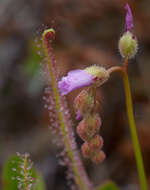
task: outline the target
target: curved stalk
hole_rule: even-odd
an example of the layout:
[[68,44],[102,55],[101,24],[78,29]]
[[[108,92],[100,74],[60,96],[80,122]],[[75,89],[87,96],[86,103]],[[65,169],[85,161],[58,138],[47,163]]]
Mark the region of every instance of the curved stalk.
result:
[[56,72],[54,59],[53,57],[51,45],[50,41],[55,35],[55,33],[53,29],[47,29],[43,34],[42,38],[43,46],[47,60],[51,79],[51,83],[54,95],[57,113],[58,113],[58,118],[59,120],[62,133],[65,147],[71,164],[74,176],[75,181],[79,188],[79,189],[84,190],[93,190],[93,187],[89,180],[87,175],[82,164],[75,140],[74,136],[73,135],[73,130],[71,126],[70,126],[66,116],[64,112],[65,112],[63,104],[63,97],[60,95],[57,83],[57,76]]
[[143,160],[142,155],[138,138],[136,130],[136,128],[133,111],[133,107],[131,93],[129,81],[128,76],[126,70],[126,65],[125,67],[121,67],[117,66],[109,69],[108,70],[110,74],[116,71],[120,71],[123,79],[125,92],[126,102],[127,113],[129,122],[131,136],[134,150],[136,160],[137,168],[139,176],[141,187],[142,190],[148,190],[146,176],[144,168]]

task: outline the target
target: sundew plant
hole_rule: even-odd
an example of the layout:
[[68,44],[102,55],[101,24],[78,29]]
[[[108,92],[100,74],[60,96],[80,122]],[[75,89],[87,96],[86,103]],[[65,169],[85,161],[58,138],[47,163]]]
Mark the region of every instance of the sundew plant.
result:
[[[74,70],[69,71],[67,75],[60,78],[59,75],[59,70],[57,70],[56,63],[52,47],[52,42],[56,37],[55,30],[51,28],[44,31],[41,37],[43,57],[42,68],[49,86],[46,89],[44,98],[46,107],[50,117],[50,127],[52,131],[58,139],[56,142],[63,150],[59,155],[61,165],[64,165],[68,167],[67,178],[69,185],[68,189],[87,190],[119,190],[119,187],[113,182],[109,180],[97,186],[93,184],[89,178],[82,161],[83,159],[87,159],[93,163],[91,164],[100,164],[105,161],[106,155],[103,149],[102,151],[104,142],[103,138],[100,134],[100,130],[102,126],[102,119],[99,114],[99,110],[100,100],[96,97],[97,89],[101,87],[104,83],[111,81],[111,76],[116,73],[120,73],[120,77],[123,81],[128,122],[131,140],[133,146],[139,180],[139,186],[141,190],[148,190],[148,186],[145,172],[144,165],[135,122],[133,108],[131,92],[127,71],[130,59],[134,58],[138,49],[138,44],[134,29],[133,18],[130,6],[126,3],[125,8],[126,12],[124,32],[120,38],[118,44],[118,48],[121,55],[121,59],[123,62],[118,66],[114,66],[107,68],[97,65],[90,65],[83,69],[78,68]],[[3,190],[45,190],[45,186],[43,182],[42,177],[34,168],[28,154],[24,154],[19,154],[10,158],[3,169],[2,182]],[[75,126],[72,122],[67,104],[66,95],[73,91],[84,87],[75,98],[73,103],[74,111],[76,114],[76,119],[79,125]],[[75,137],[76,133],[82,141],[82,144],[79,150]]]
[[[53,130],[60,134],[61,144],[64,148],[62,155],[64,158],[64,163],[68,166],[70,171],[68,177],[73,179],[77,188],[77,189],[84,190],[119,189],[112,183],[101,186],[95,187],[89,179],[83,165],[81,158],[82,156],[87,159],[91,160],[95,164],[100,164],[105,161],[106,154],[102,151],[103,143],[103,138],[100,136],[99,131],[102,126],[102,122],[97,110],[100,101],[96,97],[96,92],[99,87],[110,80],[111,80],[111,76],[117,72],[119,72],[123,81],[125,96],[126,106],[130,132],[133,145],[140,185],[142,190],[148,190],[147,182],[144,167],[140,146],[137,134],[133,111],[133,107],[130,87],[127,70],[129,60],[135,56],[138,48],[138,45],[134,30],[133,17],[130,7],[127,3],[125,7],[126,12],[124,32],[119,41],[118,45],[120,53],[123,59],[121,66],[115,66],[108,68],[101,67],[96,65],[91,65],[84,69],[80,69],[69,71],[68,74],[60,79],[58,76],[58,72],[56,69],[56,65],[53,53],[52,45],[52,41],[55,37],[55,33],[54,29],[46,29],[42,35],[42,46],[44,50],[46,61],[45,66],[50,77],[49,87],[47,91],[48,96],[45,98],[47,102],[49,114],[53,116],[58,123],[54,122],[53,117],[51,121]],[[72,122],[70,118],[65,97],[68,93],[82,87],[87,87],[78,94],[74,101],[74,109],[76,113],[76,118],[79,122],[76,131],[78,135],[83,141],[81,148],[81,156],[77,146]]]
[[35,169],[33,166],[33,165],[32,161],[31,161],[28,153],[23,154],[17,153],[17,155],[15,155],[11,156],[5,165],[3,172],[2,180],[3,190],[44,190],[44,184],[41,179],[42,179],[39,174]]
[[[56,139],[56,143],[63,149],[59,156],[61,160],[60,164],[68,167],[67,179],[70,184],[68,188],[82,190],[118,190],[119,188],[115,183],[109,180],[97,186],[93,184],[89,178],[82,161],[83,159],[87,159],[93,163],[91,164],[100,164],[105,161],[106,155],[103,150],[104,139],[100,134],[100,130],[102,126],[102,119],[99,114],[99,110],[100,100],[96,97],[97,89],[101,87],[104,83],[111,81],[111,76],[116,73],[120,73],[120,79],[122,79],[124,87],[126,107],[130,134],[134,152],[139,180],[139,186],[141,190],[148,190],[148,186],[145,172],[144,165],[135,122],[133,108],[131,92],[127,71],[127,68],[130,66],[129,61],[136,56],[138,48],[138,44],[134,29],[133,17],[130,6],[126,3],[125,8],[126,12],[124,32],[120,38],[118,44],[118,48],[121,55],[121,59],[123,62],[118,66],[114,66],[107,68],[97,65],[90,65],[83,69],[78,68],[78,64],[76,70],[69,71],[67,75],[60,78],[57,68],[52,47],[52,42],[56,37],[55,30],[52,28],[44,30],[44,31],[41,37],[43,57],[42,68],[48,82],[48,86],[46,89],[44,98],[46,107],[50,117],[50,127],[52,131],[58,139]],[[25,153],[26,154],[19,154],[10,158],[3,169],[2,178],[2,182],[3,190],[45,190],[45,186],[42,179],[41,175],[33,168],[31,160],[29,158],[29,154]],[[74,111],[76,114],[76,119],[79,125],[75,126],[72,122],[67,104],[66,95],[73,91],[84,87],[75,98],[73,103]],[[82,141],[82,144],[79,150],[75,137],[76,133]]]

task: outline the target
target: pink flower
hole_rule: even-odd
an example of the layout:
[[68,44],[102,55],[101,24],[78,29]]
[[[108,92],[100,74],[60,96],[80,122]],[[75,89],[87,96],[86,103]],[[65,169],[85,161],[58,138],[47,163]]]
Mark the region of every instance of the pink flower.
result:
[[83,87],[88,86],[93,83],[93,79],[94,77],[90,74],[84,70],[72,70],[74,71],[70,71],[67,76],[66,76],[61,79],[62,80],[58,82],[58,86],[62,95],[66,95],[67,94],[73,90]]
[[131,31],[134,27],[133,22],[133,18],[130,6],[129,7],[128,2],[125,7],[126,11],[127,11],[125,21],[125,27],[126,31]]

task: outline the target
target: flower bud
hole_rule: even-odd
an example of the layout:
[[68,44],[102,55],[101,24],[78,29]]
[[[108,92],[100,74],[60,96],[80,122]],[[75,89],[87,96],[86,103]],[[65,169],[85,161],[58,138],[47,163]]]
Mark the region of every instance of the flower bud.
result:
[[105,158],[106,157],[104,152],[102,151],[98,151],[100,152],[97,152],[93,155],[91,159],[94,163],[99,164],[103,162]]
[[86,158],[90,158],[90,157],[92,153],[89,145],[88,142],[85,142],[81,147],[82,155]]
[[90,113],[94,106],[94,97],[89,94],[86,90],[82,90],[79,94],[75,99],[74,102],[74,106],[77,113],[80,113],[80,116],[82,116],[88,113]]
[[98,135],[96,135],[89,141],[88,142],[90,149],[94,150],[93,151],[101,149],[103,145],[103,138],[101,136],[97,134]]
[[77,127],[77,132],[81,139],[85,140],[83,141],[88,141],[99,131],[101,124],[101,120],[99,116],[97,115],[99,114],[95,114],[93,115],[88,115],[88,117],[87,117],[81,121]]
[[94,65],[94,66],[87,67],[85,70],[86,72],[90,74],[94,77],[93,80],[93,82],[94,80],[93,85],[97,86],[96,87],[101,85],[108,80],[109,76],[109,74],[107,70],[103,67],[98,66]]
[[99,152],[103,145],[103,140],[101,136],[97,134],[97,135],[93,137],[90,141],[86,141],[81,147],[81,149],[83,156],[89,158],[87,157],[92,157],[93,154],[93,156],[97,153],[95,152]]
[[122,37],[120,38],[119,43],[119,49],[122,56],[123,57],[129,59],[135,56],[136,53],[138,48],[138,45],[136,37],[129,31],[125,32],[127,33],[124,33]]

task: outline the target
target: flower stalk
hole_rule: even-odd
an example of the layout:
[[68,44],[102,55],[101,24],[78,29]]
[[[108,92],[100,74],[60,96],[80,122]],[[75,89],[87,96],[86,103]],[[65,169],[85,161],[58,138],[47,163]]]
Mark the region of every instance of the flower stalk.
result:
[[140,146],[136,129],[135,121],[133,111],[133,106],[130,87],[128,76],[126,69],[127,69],[128,62],[127,58],[126,60],[125,58],[123,67],[115,66],[109,69],[108,68],[109,74],[110,74],[116,71],[119,71],[121,74],[124,84],[125,93],[126,101],[126,106],[128,118],[130,129],[131,136],[134,150],[136,162],[138,173],[140,181],[141,187],[142,190],[148,190],[146,177],[143,160]]

